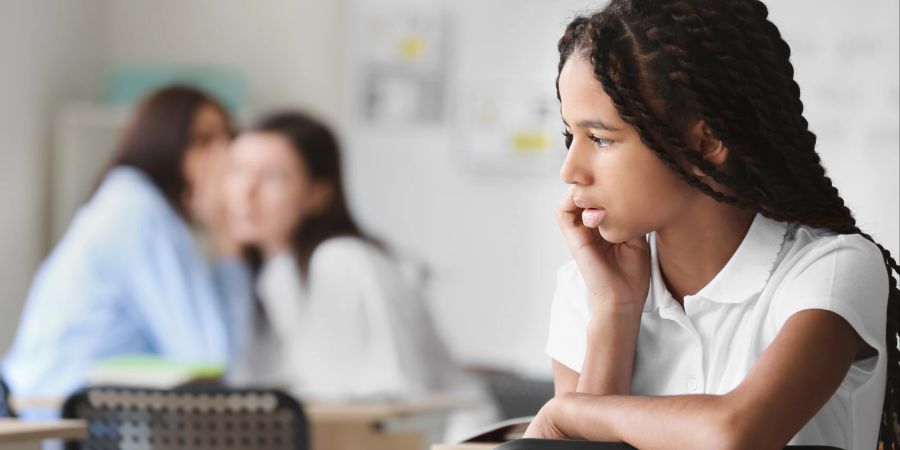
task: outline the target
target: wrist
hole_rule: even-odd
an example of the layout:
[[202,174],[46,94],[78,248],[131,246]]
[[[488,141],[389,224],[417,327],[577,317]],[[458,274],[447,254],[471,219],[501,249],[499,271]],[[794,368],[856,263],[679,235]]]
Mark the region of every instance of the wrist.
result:
[[628,325],[639,326],[643,311],[643,305],[635,303],[623,302],[592,301],[592,314],[589,324],[600,323],[606,327],[611,323],[617,325]]
[[567,393],[557,397],[558,401],[554,405],[552,426],[566,439],[585,440],[589,441],[624,442],[614,413],[610,413],[608,406],[612,406],[615,402],[606,402],[617,396],[588,394],[582,393]]
[[579,402],[588,394],[568,392],[557,396],[552,401],[550,415],[551,421],[550,425],[557,432],[560,437],[568,439],[585,439],[584,434],[579,428],[580,423],[577,419],[577,410]]
[[630,395],[634,359],[640,327],[640,314],[630,309],[617,309],[613,311],[606,311],[602,308],[595,311],[588,323],[586,334],[587,353],[584,360],[583,368],[576,387],[576,392],[597,395]]
[[560,439],[564,439],[569,438],[569,433],[567,430],[566,424],[567,404],[574,393],[567,392],[554,397],[546,404],[547,412],[547,424],[549,429],[552,430],[551,438]]

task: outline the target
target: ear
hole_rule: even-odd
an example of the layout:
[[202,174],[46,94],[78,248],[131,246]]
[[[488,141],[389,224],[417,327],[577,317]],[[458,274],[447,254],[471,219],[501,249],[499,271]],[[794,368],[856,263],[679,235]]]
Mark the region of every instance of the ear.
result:
[[[722,141],[715,137],[708,125],[703,121],[699,121],[688,130],[688,142],[692,148],[698,151],[703,158],[718,168],[723,166],[728,156],[728,150]],[[691,170],[693,174],[699,177],[707,176],[703,171],[692,165]]]

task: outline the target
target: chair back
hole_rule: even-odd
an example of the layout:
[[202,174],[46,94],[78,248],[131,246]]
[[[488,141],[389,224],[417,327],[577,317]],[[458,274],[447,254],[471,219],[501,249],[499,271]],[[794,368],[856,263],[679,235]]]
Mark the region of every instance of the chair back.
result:
[[11,405],[10,396],[10,392],[8,387],[2,378],[0,378],[0,417],[16,417],[16,416]]
[[132,450],[152,448],[156,450],[187,449],[210,450],[248,448],[263,450],[307,450],[309,444],[308,425],[300,404],[287,394],[276,390],[208,388],[196,388],[171,390],[107,387],[90,387],[74,393],[65,402],[62,413],[64,418],[82,419],[88,421],[88,435],[86,439],[66,444],[66,450]]

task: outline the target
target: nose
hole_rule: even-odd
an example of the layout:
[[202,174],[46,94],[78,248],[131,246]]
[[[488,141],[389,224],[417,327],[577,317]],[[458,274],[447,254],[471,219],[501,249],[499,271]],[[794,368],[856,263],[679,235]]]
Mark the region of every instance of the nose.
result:
[[251,179],[246,182],[244,186],[243,193],[246,199],[250,201],[255,201],[258,191],[259,186],[258,180],[254,179]]
[[237,170],[230,173],[225,186],[229,194],[234,201],[247,202],[252,202],[256,195],[257,187],[257,182],[253,176],[242,171]]
[[587,139],[582,139],[576,136],[572,141],[560,171],[560,177],[563,182],[567,184],[578,185],[590,185],[593,181],[593,174],[591,170],[591,162],[592,150],[590,145],[583,143]]

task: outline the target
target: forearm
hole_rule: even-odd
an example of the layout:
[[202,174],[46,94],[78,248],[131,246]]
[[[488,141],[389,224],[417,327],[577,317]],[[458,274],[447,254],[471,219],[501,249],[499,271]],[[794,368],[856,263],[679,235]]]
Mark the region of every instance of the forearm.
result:
[[626,442],[640,449],[679,449],[683,448],[698,449],[707,448],[724,449],[741,448],[750,445],[742,435],[726,396],[708,395],[694,395],[655,397],[623,396],[599,396],[574,393],[555,398],[550,413],[554,427],[566,438],[599,441]]
[[581,372],[575,392],[599,395],[626,395],[630,393],[635,350],[640,324],[640,311],[629,305],[602,305],[594,307],[592,318],[587,329],[587,349]]

